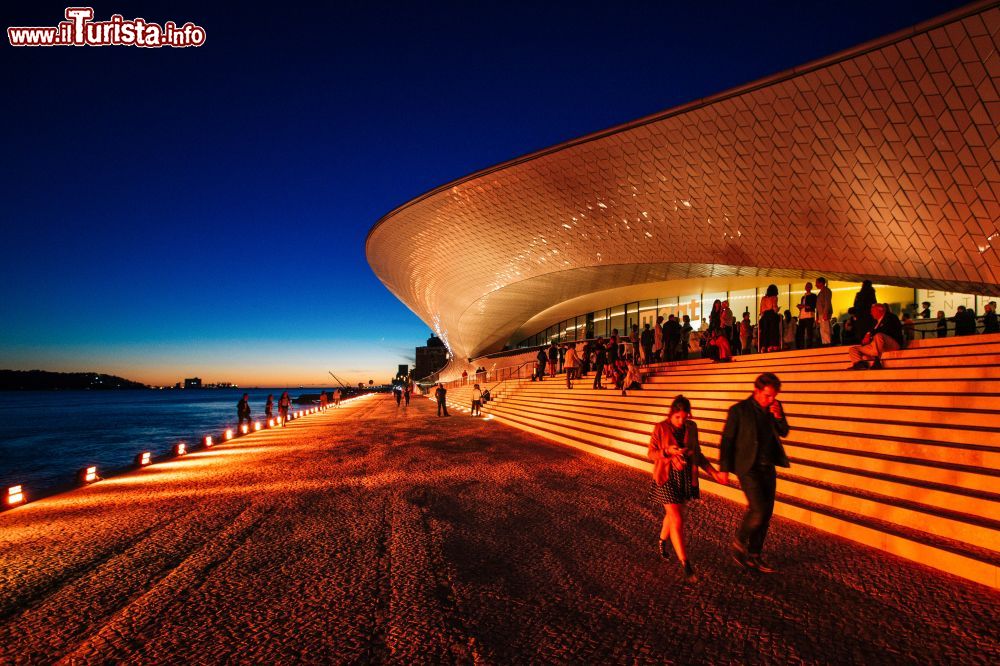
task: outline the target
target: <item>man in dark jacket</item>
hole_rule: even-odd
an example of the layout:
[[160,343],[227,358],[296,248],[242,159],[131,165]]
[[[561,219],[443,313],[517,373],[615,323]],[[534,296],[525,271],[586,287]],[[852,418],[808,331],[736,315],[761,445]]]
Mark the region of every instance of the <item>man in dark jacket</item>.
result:
[[[645,323],[640,339],[642,350],[641,364],[646,365],[653,362],[653,349],[655,341],[655,336],[649,323]],[[639,365],[639,360],[634,361]]]
[[249,430],[252,426],[251,419],[251,409],[249,405],[248,394],[244,393],[237,406],[238,420],[238,427],[241,427],[245,421]]
[[[671,314],[666,322],[663,326],[663,335],[665,351],[664,361],[673,361],[678,359],[678,349],[681,339],[682,328],[680,323],[675,315]],[[681,360],[684,360],[682,356]]]
[[996,301],[991,301],[985,305],[983,319],[984,327],[983,332],[984,334],[1000,332],[1000,321],[998,321],[996,310]]
[[536,372],[531,381],[541,381],[544,379],[548,356],[545,348],[540,348],[536,355]]
[[449,416],[446,403],[446,397],[447,389],[440,382],[435,391],[435,396],[437,403],[437,416]]
[[875,322],[874,328],[864,336],[861,345],[854,346],[849,349],[849,355],[852,362],[851,370],[867,369],[871,360],[871,369],[878,369],[882,368],[881,357],[883,353],[900,349],[904,346],[904,338],[901,322],[891,311],[887,305],[877,303],[871,307],[871,314]]
[[776,484],[776,466],[789,467],[789,462],[779,439],[788,435],[789,427],[780,403],[776,399],[781,387],[780,379],[772,373],[763,373],[755,380],[753,395],[729,408],[720,444],[720,459],[721,483],[728,483],[728,472],[735,472],[748,502],[748,508],[732,546],[734,559],[742,566],[764,573],[773,573],[774,569],[761,560],[761,553],[774,507]]

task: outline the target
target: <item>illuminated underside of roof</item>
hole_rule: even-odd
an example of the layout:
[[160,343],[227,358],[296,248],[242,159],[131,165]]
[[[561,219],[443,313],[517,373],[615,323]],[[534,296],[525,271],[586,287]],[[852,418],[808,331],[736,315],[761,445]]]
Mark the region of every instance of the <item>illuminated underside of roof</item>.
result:
[[719,276],[762,276],[793,279],[824,273],[828,278],[1000,295],[1000,54],[1000,7],[992,2],[980,3],[854,49],[725,93],[501,164],[436,189],[388,213],[370,231],[366,248],[369,263],[386,286],[446,341],[457,357],[472,357],[500,349],[526,320],[563,301],[603,289],[674,279]]

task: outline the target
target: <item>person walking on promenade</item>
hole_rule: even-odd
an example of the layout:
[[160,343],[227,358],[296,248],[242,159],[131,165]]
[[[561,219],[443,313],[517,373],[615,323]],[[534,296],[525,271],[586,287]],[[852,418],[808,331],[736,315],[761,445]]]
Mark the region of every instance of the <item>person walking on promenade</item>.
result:
[[290,398],[287,391],[284,391],[279,399],[278,407],[279,411],[279,416],[282,423],[282,428],[287,423],[289,410],[290,410]]
[[874,328],[866,334],[862,340],[862,344],[849,348],[849,354],[852,365],[849,369],[856,370],[867,369],[871,360],[871,369],[882,369],[881,358],[885,352],[901,349],[905,344],[904,335],[900,321],[885,304],[874,304],[871,309],[871,316],[876,322]]
[[413,389],[413,380],[408,376],[404,379],[403,390],[404,406],[408,407],[410,403],[411,396]]
[[265,407],[265,418],[269,423],[273,418],[273,413],[274,405],[273,394],[268,394]]
[[686,582],[695,583],[698,579],[687,556],[683,533],[684,521],[683,505],[689,500],[700,498],[698,468],[702,468],[718,482],[723,483],[721,473],[715,469],[701,451],[696,423],[690,419],[691,409],[689,400],[682,395],[678,395],[671,404],[667,418],[655,426],[648,447],[647,456],[654,464],[649,492],[650,501],[664,505],[664,517],[660,528],[658,550],[661,558],[669,560],[671,544],[681,564]]
[[443,385],[443,383],[439,383],[435,391],[435,396],[437,403],[437,414],[439,417],[444,416],[449,416],[446,403],[446,398],[447,390]]
[[402,399],[402,387],[399,385],[394,385],[392,388],[397,408],[401,405]]
[[341,402],[342,393],[340,388],[335,388],[333,392],[333,403],[335,407],[339,407]]
[[[642,351],[641,360],[641,365],[647,365],[653,362],[653,352],[655,341],[655,335],[652,330],[650,324],[646,323],[640,337],[640,341]],[[640,359],[634,357],[634,361],[638,363]]]
[[251,409],[249,403],[248,393],[244,393],[237,406],[238,424],[238,428],[241,428],[245,420],[248,430],[252,428]]
[[819,277],[816,281],[818,289],[816,296],[816,319],[819,332],[821,346],[830,346],[832,343],[832,326],[833,312],[832,301],[833,295],[831,290],[825,277]]
[[752,395],[729,408],[720,443],[720,473],[716,479],[721,484],[728,484],[728,473],[735,472],[748,502],[748,509],[732,543],[732,558],[742,566],[763,573],[773,573],[774,569],[766,564],[762,558],[762,550],[774,508],[776,483],[776,466],[789,467],[789,462],[779,439],[788,435],[790,429],[777,396],[781,388],[781,382],[775,374],[767,372],[756,377]]
[[799,313],[795,339],[796,345],[796,349],[807,349],[812,347],[814,342],[815,322],[815,316],[817,301],[817,295],[812,293],[813,286],[811,282],[807,282],[804,288],[805,292],[797,306]]
[[776,285],[772,284],[767,287],[766,294],[761,300],[760,307],[758,342],[759,352],[772,352],[781,350],[781,317],[778,302],[778,289]]
[[566,384],[568,389],[572,389],[572,381],[577,378],[577,373],[581,362],[574,343],[570,343],[567,348],[565,354]]
[[328,404],[328,400],[327,393],[324,388],[321,392],[319,401],[321,409],[325,409]]
[[655,325],[653,327],[654,336],[653,355],[654,362],[658,362],[666,360],[664,352],[664,343],[663,326],[664,320],[663,316],[657,316]]
[[984,311],[983,322],[984,326],[983,330],[983,334],[996,333],[1000,332],[1000,323],[996,311],[996,301],[991,301],[984,306]]
[[474,385],[472,393],[471,416],[481,416],[482,398],[482,391],[480,390],[480,386],[478,383]]
[[603,342],[603,338],[599,338],[594,350],[594,360],[593,367],[595,376],[592,389],[604,389],[602,383],[602,379],[604,371],[604,367],[607,360],[607,353]]
[[855,297],[854,304],[855,313],[857,318],[857,325],[855,329],[856,340],[862,340],[867,333],[871,330],[875,323],[870,314],[872,306],[877,303],[876,293],[870,280],[865,280]]

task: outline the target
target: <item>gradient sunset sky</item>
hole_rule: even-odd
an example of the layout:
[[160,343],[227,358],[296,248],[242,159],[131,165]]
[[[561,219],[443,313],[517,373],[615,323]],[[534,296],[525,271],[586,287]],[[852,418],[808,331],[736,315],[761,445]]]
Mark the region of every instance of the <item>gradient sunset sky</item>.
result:
[[[936,16],[965,3],[918,0],[846,0],[838,3],[786,2],[695,3],[529,2],[291,3],[115,2],[93,5],[99,21],[114,13],[158,23],[190,21],[205,28],[208,40],[201,48],[64,47],[0,49],[5,172],[0,181],[2,209],[0,368],[106,372],[153,384],[172,384],[186,377],[264,386],[329,384],[328,369],[347,381],[386,381],[431,331],[381,285],[364,260],[364,236],[380,216],[426,190],[501,161],[760,78]],[[18,2],[3,5],[3,26],[56,26],[67,4]]]

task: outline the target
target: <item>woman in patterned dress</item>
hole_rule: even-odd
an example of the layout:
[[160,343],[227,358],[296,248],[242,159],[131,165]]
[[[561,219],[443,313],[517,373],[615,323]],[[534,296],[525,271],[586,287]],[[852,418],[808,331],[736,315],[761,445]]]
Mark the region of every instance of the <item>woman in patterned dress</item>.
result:
[[669,559],[670,541],[683,568],[685,581],[692,584],[698,580],[687,557],[683,535],[683,505],[689,499],[699,498],[698,467],[702,468],[719,483],[721,476],[700,451],[697,424],[690,419],[691,409],[689,400],[682,395],[678,395],[672,402],[667,418],[655,426],[648,448],[648,457],[654,464],[649,496],[651,500],[664,506],[665,512],[659,536],[659,553],[662,558]]

